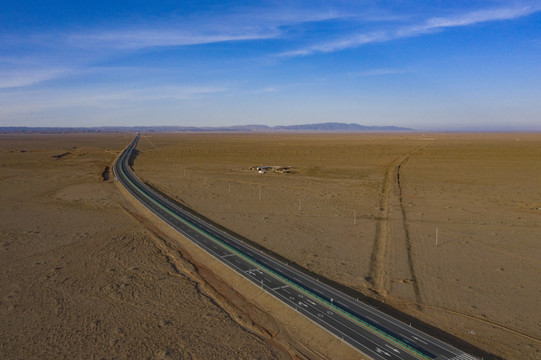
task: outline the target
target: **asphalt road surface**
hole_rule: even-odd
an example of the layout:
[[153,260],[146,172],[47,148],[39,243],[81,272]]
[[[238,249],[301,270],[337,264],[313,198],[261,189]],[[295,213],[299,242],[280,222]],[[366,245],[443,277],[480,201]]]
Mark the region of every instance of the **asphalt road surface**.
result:
[[470,360],[475,358],[451,346],[393,318],[372,307],[345,294],[250,246],[232,235],[217,228],[198,217],[196,213],[173,203],[147,186],[134,175],[128,163],[132,150],[136,147],[139,133],[119,157],[114,165],[114,171],[116,178],[133,196],[165,222],[206,251],[284,303],[366,355],[374,359],[435,359]]

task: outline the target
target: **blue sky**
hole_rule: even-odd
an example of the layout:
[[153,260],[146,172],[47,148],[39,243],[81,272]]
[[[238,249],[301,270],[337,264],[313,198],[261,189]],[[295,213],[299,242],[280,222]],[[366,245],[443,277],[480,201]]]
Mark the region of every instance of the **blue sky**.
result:
[[247,124],[283,125],[334,121],[372,125],[395,125],[427,130],[541,130],[541,1],[347,1],[200,1],[139,0],[125,1],[33,1],[22,0],[0,2],[0,126],[47,126],[188,125],[213,126]]

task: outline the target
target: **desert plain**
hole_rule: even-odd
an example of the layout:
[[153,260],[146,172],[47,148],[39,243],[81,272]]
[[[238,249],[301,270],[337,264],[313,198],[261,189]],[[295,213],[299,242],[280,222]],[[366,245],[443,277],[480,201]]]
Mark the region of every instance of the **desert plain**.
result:
[[[533,359],[541,357],[541,316],[538,310],[541,289],[541,134],[424,134],[420,133],[376,134],[281,134],[167,134],[142,136],[134,167],[136,174],[153,186],[218,223],[282,257],[328,280],[347,287],[444,331],[451,342],[458,339],[502,358]],[[258,166],[291,167],[292,173],[259,172],[249,169]]]
[[[289,133],[233,134],[184,133],[168,134],[143,133],[132,165],[136,175],[162,192],[295,266],[303,268],[357,296],[479,356],[510,359],[541,359],[541,200],[541,134],[505,133],[443,134],[404,133],[326,134]],[[133,202],[114,180],[110,164],[134,136],[125,134],[37,135],[0,135],[1,196],[0,223],[0,353],[7,358],[289,358],[333,358],[330,348],[341,358],[359,356],[321,329],[310,329],[309,323],[247,284],[168,229]],[[250,170],[254,166],[290,167],[291,173]]]
[[0,135],[0,182],[1,186],[0,231],[0,359],[256,359],[291,358],[290,353],[271,340],[247,318],[205,282],[190,262],[167,241],[174,241],[143,218],[113,181],[109,166],[134,136],[109,134],[91,135]]

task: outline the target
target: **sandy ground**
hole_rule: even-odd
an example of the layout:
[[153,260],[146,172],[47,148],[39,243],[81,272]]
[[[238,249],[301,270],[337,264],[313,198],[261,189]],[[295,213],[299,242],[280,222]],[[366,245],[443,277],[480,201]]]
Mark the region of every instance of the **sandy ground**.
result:
[[107,167],[132,137],[132,135],[0,135],[0,351],[0,359],[77,359],[81,358],[110,359],[251,359],[290,358],[294,353],[273,339],[214,289],[166,238],[161,238],[135,209],[113,182],[102,180],[110,176]]
[[[541,317],[538,310],[541,287],[541,138],[540,134],[411,134],[326,135],[308,134],[155,134],[142,136],[138,148],[140,152],[135,162],[135,172],[148,182],[219,223],[291,261],[328,279],[352,288],[360,295],[371,297],[421,321],[416,325],[441,328],[446,333],[434,332],[462,346],[464,342],[496,356],[513,359],[535,359],[541,357]],[[293,174],[258,173],[248,169],[254,165],[293,166]]]

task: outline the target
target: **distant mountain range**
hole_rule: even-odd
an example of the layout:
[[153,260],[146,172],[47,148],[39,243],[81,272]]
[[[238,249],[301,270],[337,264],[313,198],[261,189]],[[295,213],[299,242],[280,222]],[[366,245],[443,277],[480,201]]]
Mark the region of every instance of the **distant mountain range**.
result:
[[220,127],[166,126],[162,126],[104,127],[0,127],[0,133],[79,133],[83,132],[94,133],[137,132],[284,132],[293,131],[316,132],[385,132],[408,131],[414,131],[414,129],[402,127],[390,126],[366,126],[353,123],[348,123],[329,122],[325,123],[282,126],[250,125],[244,125]]

